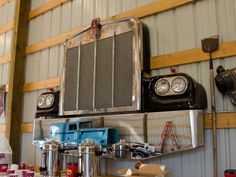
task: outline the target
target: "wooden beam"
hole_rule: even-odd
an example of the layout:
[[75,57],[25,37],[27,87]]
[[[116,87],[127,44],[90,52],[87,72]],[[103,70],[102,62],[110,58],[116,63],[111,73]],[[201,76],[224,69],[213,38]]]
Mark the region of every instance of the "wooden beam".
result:
[[[153,56],[151,59],[151,68],[153,69],[162,68],[179,65],[187,64],[204,61],[207,61],[209,58],[208,54],[203,52],[201,48],[194,48],[196,49],[191,49],[187,50],[159,56]],[[64,34],[56,37],[52,39],[46,40],[37,44],[32,45],[27,47],[27,52],[28,54],[42,50],[47,48],[53,45],[56,45],[66,40],[66,38],[73,34],[74,32],[70,33],[67,33],[65,36]],[[222,44],[220,44],[219,50],[213,53],[212,55],[213,59],[217,59],[227,57],[236,56],[236,41],[229,41],[231,42],[226,42]]]
[[0,124],[0,133],[5,133],[6,129],[6,125],[4,124]]
[[7,93],[9,90],[9,85],[8,84],[4,86],[6,86],[7,87],[5,88]]
[[[236,128],[236,112],[219,112],[221,113],[217,113],[217,128],[219,129],[232,128]],[[205,114],[204,115],[204,128],[207,129],[212,128],[211,120],[212,122],[211,114],[207,113]],[[21,131],[25,133],[31,133],[33,130],[33,123],[23,123],[21,126]]]
[[45,4],[44,4],[37,8],[32,10],[32,11],[29,12],[28,20],[29,18],[29,20],[38,16],[44,13],[57,7],[67,2],[72,1],[70,0],[53,0],[49,2]]
[[3,6],[9,2],[11,0],[0,0],[0,7]]
[[[151,68],[154,69],[159,68],[163,68],[173,66],[186,64],[198,62],[205,61],[209,60],[209,57],[207,53],[202,52],[202,49],[200,48],[194,48],[196,49],[192,49],[164,55],[152,57],[151,62]],[[229,41],[231,42],[227,42],[220,45],[219,50],[213,53],[212,54],[213,59],[217,59],[226,57],[235,56],[236,54],[236,41]]]
[[[126,12],[121,13],[108,18],[108,19],[112,19],[125,17],[132,16],[138,18],[142,18],[148,16],[165,11],[171,9],[181,6],[185,5],[186,4],[195,2],[197,0],[161,0],[160,2],[156,2],[152,3],[133,9]],[[49,2],[45,4],[44,4],[37,8],[29,12],[29,19],[31,19],[40,15],[57,7],[63,4],[72,1],[70,0],[53,0]]]
[[[140,18],[144,17],[161,12],[181,6],[193,2],[191,3],[198,1],[196,0],[159,0],[161,1],[150,3],[148,4],[131,10],[124,13],[121,13],[117,15],[110,17],[104,20],[109,20],[124,17],[128,17],[132,16]],[[48,48],[59,44],[64,42],[68,37],[84,29],[83,25],[82,27],[73,30],[60,35],[40,42],[36,44],[34,44],[27,46],[26,53],[29,54]]]
[[30,54],[41,50],[46,49],[53,46],[63,43],[67,38],[80,31],[85,27],[82,27],[78,29],[75,29],[66,33],[62,34],[57,36],[40,42],[36,44],[34,44],[27,46],[26,50],[26,54]]
[[[198,62],[207,61],[209,58],[208,54],[204,53],[200,48],[195,48],[197,49],[192,49],[188,50],[160,56],[156,56],[151,58],[151,68],[154,69],[169,67],[179,65],[188,64]],[[33,82],[31,83],[26,83],[24,86],[24,92],[27,92],[42,89],[59,86],[60,82],[60,77],[55,77],[57,78],[53,78],[46,80]],[[232,41],[221,44],[218,51],[212,54],[213,59],[217,59],[226,57],[235,56],[236,56],[236,41]]]
[[145,17],[162,12],[179,7],[179,6],[183,6],[183,5],[196,2],[198,0],[160,0],[157,2],[149,3],[149,4],[138,7],[125,12],[123,12],[121,13],[108,18],[109,20],[114,19],[128,17],[132,17],[141,18]]
[[49,88],[53,88],[59,86],[60,84],[60,78],[58,77],[53,77],[55,78],[50,78],[52,79],[38,81],[24,84],[23,91],[23,92],[27,92],[37,90]]
[[30,3],[27,1],[15,0],[15,5],[14,26],[12,36],[12,41],[10,69],[9,84],[8,94],[7,98],[6,115],[7,119],[6,120],[6,136],[9,140],[13,153],[12,159],[13,163],[19,163],[20,159],[21,145],[21,127],[22,113],[23,91],[25,59],[26,55],[25,50],[26,52],[26,47],[28,32],[29,23],[28,19],[28,15],[30,8]]
[[[217,113],[217,128],[236,128],[236,112],[232,112],[228,113],[220,112],[222,113]],[[204,127],[207,128],[212,128],[212,119],[211,114],[206,114],[204,117]]]
[[0,27],[0,34],[4,33],[12,29],[13,29],[14,23],[12,20],[11,22],[9,22],[1,26]]
[[21,132],[26,133],[31,133],[33,130],[33,124],[31,123],[22,123],[21,126]]
[[11,59],[11,54],[7,54],[7,55],[0,57],[0,64],[3,64],[9,62]]

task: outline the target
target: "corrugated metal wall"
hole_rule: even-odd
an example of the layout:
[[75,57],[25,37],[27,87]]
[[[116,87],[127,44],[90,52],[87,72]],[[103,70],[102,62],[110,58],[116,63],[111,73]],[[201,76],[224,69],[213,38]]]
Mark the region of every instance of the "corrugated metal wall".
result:
[[[15,2],[16,1],[12,0],[10,2],[0,7],[0,26],[2,26],[12,21],[13,21],[14,18]],[[10,53],[11,47],[11,42],[12,30],[7,31],[7,32],[0,34],[0,57],[2,57]],[[0,64],[0,85],[3,85],[8,84],[9,70],[9,63],[4,63],[6,64]]]
[[[155,15],[147,17],[142,19],[148,26],[150,30],[151,46],[151,52],[152,56],[160,55],[199,47],[201,39],[212,35],[219,34],[221,43],[236,39],[236,4],[235,0],[204,0]],[[98,16],[104,18],[153,1],[141,0],[73,0],[41,15],[35,18],[30,21],[29,40],[28,44],[33,44],[70,30],[90,23],[91,19]],[[170,171],[169,177],[187,177],[191,175],[198,177],[209,177],[213,176],[213,171],[211,135],[211,130],[205,130],[205,147],[191,151],[165,157],[159,160],[149,162],[166,164]],[[50,78],[61,75],[63,59],[63,48],[61,44],[47,49],[28,55],[26,61],[26,82],[31,82]],[[219,176],[223,176],[224,168],[236,168],[236,129],[220,129],[218,133],[219,157]],[[208,103],[210,105],[208,61],[199,63],[191,64],[176,67],[177,71],[187,73],[201,83],[207,91]],[[34,118],[37,97],[43,90],[25,93],[24,97],[24,105],[23,122],[32,122]],[[22,160],[28,163],[39,162],[39,152],[35,153],[36,151],[29,140],[32,139],[32,134],[23,133],[22,140]],[[223,97],[216,89],[217,100],[217,111],[236,111],[236,108],[232,105],[227,97]],[[107,164],[106,171],[110,173],[114,170],[122,167],[133,166],[133,162],[122,162],[118,161],[110,163],[110,160]],[[215,60],[214,65],[215,69],[220,64],[227,68],[231,68],[236,66],[236,57],[232,57],[227,59]],[[32,0],[32,10],[49,1]],[[163,74],[170,73],[169,68],[154,71],[153,74]],[[210,111],[209,107],[206,112]]]
[[[1,27],[11,22],[13,22],[14,18],[15,2],[15,0],[10,0],[8,3],[2,6],[0,6],[0,27]],[[0,33],[0,58],[5,56],[11,53],[11,44],[12,34],[12,30],[10,30],[3,33]],[[10,62],[5,62],[7,63],[1,63],[0,66],[0,86],[3,85],[7,85],[9,81]],[[5,123],[5,120],[1,120],[0,118],[0,123]]]

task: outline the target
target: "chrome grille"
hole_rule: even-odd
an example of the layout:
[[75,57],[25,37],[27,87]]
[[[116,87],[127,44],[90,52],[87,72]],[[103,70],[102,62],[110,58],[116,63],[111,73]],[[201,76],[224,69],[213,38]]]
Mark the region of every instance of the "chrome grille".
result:
[[[63,115],[90,114],[99,113],[122,112],[141,110],[141,73],[142,51],[142,25],[137,19],[128,19],[115,22],[105,22],[102,25],[101,37],[96,39],[93,34],[90,28],[88,28],[84,31],[66,41],[66,45],[65,47],[67,54],[64,76],[61,87],[62,93],[63,94],[60,100],[60,113]],[[78,47],[75,49],[72,47]]]

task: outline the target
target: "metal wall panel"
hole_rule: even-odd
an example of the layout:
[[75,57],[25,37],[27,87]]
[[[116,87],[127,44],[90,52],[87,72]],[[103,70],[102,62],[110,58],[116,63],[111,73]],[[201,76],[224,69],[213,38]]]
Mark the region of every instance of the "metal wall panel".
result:
[[[219,34],[221,42],[236,40],[236,4],[235,0],[206,0],[191,4],[141,19],[148,25],[150,31],[151,49],[152,56],[161,55],[193,48],[201,47],[201,39],[212,35]],[[35,18],[30,21],[29,44],[33,44],[81,26],[90,24],[92,18],[97,17],[105,18],[150,2],[155,0],[119,0],[73,0],[41,15]],[[212,176],[213,172],[211,134],[211,130],[205,130],[205,147],[191,151],[169,156],[153,161],[149,161],[149,164],[153,162],[166,164],[170,170],[169,176],[174,177],[186,177],[192,174],[198,177],[208,177]],[[63,45],[59,45],[27,56],[26,67],[26,82],[30,82],[62,75],[61,74],[63,63]],[[236,164],[236,153],[234,149],[236,145],[236,129],[218,130],[219,146],[219,155],[220,163],[219,176],[223,176],[223,172],[225,168],[235,168]],[[206,90],[208,99],[208,105],[210,104],[209,67],[208,62],[200,62],[202,63],[189,64],[176,67],[177,72],[186,72],[203,85]],[[37,96],[43,91],[35,91],[30,93],[26,93],[24,97],[24,122],[29,122],[33,121],[36,107]],[[217,111],[236,111],[236,109],[230,102],[228,97],[223,97],[216,88]],[[106,166],[106,170],[110,173],[116,169],[123,167],[133,167],[134,162],[114,161],[109,160],[105,162]],[[231,68],[236,66],[236,57],[231,57],[226,59],[214,60],[214,66],[215,68],[220,64],[227,68]],[[31,10],[49,1],[32,0]],[[152,74],[170,74],[169,68],[154,70]],[[5,34],[0,36],[0,46],[5,45]],[[38,151],[35,155],[35,161],[39,164],[40,154]],[[0,16],[6,9],[0,9]],[[0,54],[6,51],[0,48]],[[0,65],[0,74],[4,69]],[[26,150],[22,150],[22,154],[26,154]],[[206,112],[210,112],[210,106],[209,106]],[[23,134],[25,140],[28,135]]]
[[[15,4],[15,0],[10,0],[8,3],[0,7],[0,26],[6,25],[8,23],[12,22],[14,17]],[[12,30],[9,30],[4,33],[0,34],[0,57],[2,57],[11,53],[11,46]],[[9,76],[9,68],[10,66],[9,62],[7,63],[0,64],[0,85],[3,85],[8,84]]]

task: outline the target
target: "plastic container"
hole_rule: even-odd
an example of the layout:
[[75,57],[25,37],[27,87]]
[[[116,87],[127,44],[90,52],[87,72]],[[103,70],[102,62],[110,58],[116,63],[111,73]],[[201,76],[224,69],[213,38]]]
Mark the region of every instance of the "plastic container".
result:
[[227,169],[229,170],[225,170],[224,175],[226,177],[236,177],[236,169]]
[[2,175],[7,174],[7,170],[9,169],[12,162],[12,151],[7,139],[5,138],[4,134],[0,134],[0,145],[1,143],[0,150],[0,175]]

